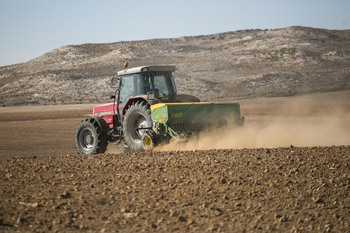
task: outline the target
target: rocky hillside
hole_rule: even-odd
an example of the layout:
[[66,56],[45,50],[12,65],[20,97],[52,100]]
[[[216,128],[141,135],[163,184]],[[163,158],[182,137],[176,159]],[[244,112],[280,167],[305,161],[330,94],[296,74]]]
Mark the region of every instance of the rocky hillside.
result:
[[299,27],[268,30],[250,30],[230,32],[209,35],[177,38],[119,42],[104,44],[87,44],[61,47],[28,62],[0,68],[0,105],[5,106],[31,104],[69,104],[106,102],[113,90],[110,86],[110,79],[115,76],[117,71],[122,69],[125,61],[129,61],[130,66],[147,65],[177,65],[178,71],[175,75],[179,92],[195,94],[203,101],[222,101],[233,99],[273,96],[286,96],[310,93],[346,90],[350,90],[350,30],[339,31]]

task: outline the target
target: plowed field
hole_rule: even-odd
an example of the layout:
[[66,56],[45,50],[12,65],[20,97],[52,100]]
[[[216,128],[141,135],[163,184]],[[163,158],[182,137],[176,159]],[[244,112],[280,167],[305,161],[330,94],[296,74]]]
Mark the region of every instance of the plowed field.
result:
[[85,113],[91,113],[91,106],[61,106],[0,108],[0,115],[0,225],[0,232],[70,232],[74,231],[95,232],[257,232],[275,231],[284,232],[350,232],[350,120],[349,93],[335,93],[327,96],[265,99],[241,102],[242,114],[246,116],[246,126],[241,129],[224,129],[204,134],[186,144],[167,146],[143,153],[120,154],[111,146],[105,154],[89,156],[76,155],[73,141],[74,129]]

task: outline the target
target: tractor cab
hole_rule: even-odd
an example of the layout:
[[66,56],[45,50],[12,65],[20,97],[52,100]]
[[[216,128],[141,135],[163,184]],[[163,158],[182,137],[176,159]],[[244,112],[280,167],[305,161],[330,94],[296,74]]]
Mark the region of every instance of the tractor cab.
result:
[[150,104],[161,102],[166,102],[170,100],[177,95],[177,92],[172,72],[176,70],[174,66],[146,66],[144,67],[138,67],[130,69],[126,69],[118,72],[118,76],[120,77],[119,87],[118,102],[119,107],[123,106],[132,98],[139,97],[144,99],[150,102]]
[[[118,72],[119,80],[118,96],[115,97],[118,111],[116,114],[122,117],[126,112],[129,106],[136,102],[142,102],[146,105],[150,106],[159,103],[197,102],[201,101],[196,97],[184,94],[178,95],[174,79],[173,74],[177,67],[173,66],[141,66],[143,67],[126,68]],[[112,83],[116,81],[112,79]]]

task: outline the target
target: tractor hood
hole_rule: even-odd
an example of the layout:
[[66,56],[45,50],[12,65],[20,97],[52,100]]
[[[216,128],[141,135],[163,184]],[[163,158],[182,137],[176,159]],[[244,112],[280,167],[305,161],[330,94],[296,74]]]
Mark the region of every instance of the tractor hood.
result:
[[[111,103],[106,103],[104,104],[96,105],[93,110],[93,116],[95,116],[102,117],[104,121],[108,124],[109,128],[113,128],[113,116],[116,114],[117,104]],[[112,106],[114,105],[115,107]]]
[[116,110],[117,106],[116,102],[115,105],[114,109],[113,107],[113,103],[106,103],[104,104],[96,105],[93,110],[93,115],[99,115],[97,116],[107,115],[111,115],[111,114],[113,115]]

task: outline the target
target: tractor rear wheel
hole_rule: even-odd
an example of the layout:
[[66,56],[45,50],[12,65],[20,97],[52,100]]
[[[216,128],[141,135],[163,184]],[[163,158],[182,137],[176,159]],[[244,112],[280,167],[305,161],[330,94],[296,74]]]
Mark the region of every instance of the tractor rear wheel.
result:
[[75,138],[75,143],[78,153],[83,155],[96,154],[104,153],[106,151],[108,142],[107,137],[107,133],[106,133],[98,122],[98,121],[93,118],[89,118],[89,119],[84,120],[80,123],[76,129]]
[[129,147],[125,141],[125,139],[122,139],[117,145],[120,152],[120,153],[124,154],[122,153],[126,153],[130,152],[130,148]]
[[124,116],[123,125],[123,133],[125,141],[131,151],[143,151],[142,143],[141,139],[143,134],[145,133],[146,129],[141,128],[148,128],[152,126],[151,113],[150,109],[145,105],[141,102],[136,102],[129,107]]

